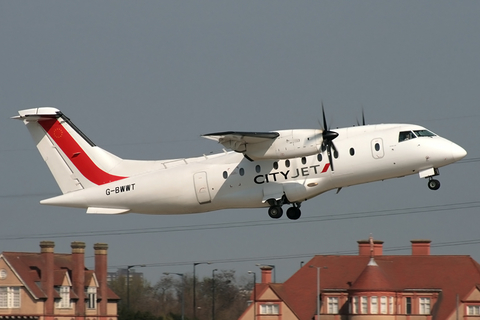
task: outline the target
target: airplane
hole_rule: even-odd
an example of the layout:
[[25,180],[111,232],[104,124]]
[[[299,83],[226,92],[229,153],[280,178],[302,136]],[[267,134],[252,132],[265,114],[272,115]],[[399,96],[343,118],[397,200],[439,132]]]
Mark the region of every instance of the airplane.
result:
[[122,214],[129,213],[154,214],[188,214],[235,208],[267,208],[270,218],[279,219],[283,214],[283,205],[290,205],[285,214],[290,220],[300,219],[302,202],[329,191],[355,185],[416,174],[428,180],[428,187],[432,190],[437,190],[441,184],[435,177],[439,175],[439,168],[455,162],[465,157],[467,153],[462,147],[421,126],[412,124],[388,124],[360,125],[332,130],[328,127],[322,103],[323,129],[300,129],[260,132],[227,131],[202,135],[225,146],[222,153],[203,155],[198,157],[151,161],[122,159],[97,146],[58,109],[51,107],[42,107],[18,111],[19,115],[11,118],[22,120],[27,127],[38,149],[61,190],[62,195],[43,200],[40,204],[80,208],[85,208],[88,214]]

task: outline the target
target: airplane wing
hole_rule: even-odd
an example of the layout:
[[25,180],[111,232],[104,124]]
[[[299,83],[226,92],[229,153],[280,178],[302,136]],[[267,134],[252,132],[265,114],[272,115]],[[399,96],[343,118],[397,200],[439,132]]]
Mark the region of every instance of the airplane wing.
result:
[[251,132],[229,131],[225,132],[221,132],[206,134],[202,136],[206,138],[217,141],[223,145],[227,148],[233,150],[237,152],[246,152],[246,144],[254,144],[264,142],[270,140],[274,140],[281,135],[277,132]]

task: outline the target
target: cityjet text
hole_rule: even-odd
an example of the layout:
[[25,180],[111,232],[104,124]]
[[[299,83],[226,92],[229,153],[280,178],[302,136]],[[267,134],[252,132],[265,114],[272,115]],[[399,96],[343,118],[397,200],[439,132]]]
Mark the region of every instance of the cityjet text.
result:
[[[299,176],[305,177],[311,174],[318,174],[320,170],[316,169],[321,165],[316,165],[308,167],[297,168],[293,173],[289,170],[285,172],[282,171],[270,173],[262,175],[258,175],[254,177],[254,182],[257,184],[262,184],[271,182],[275,182],[281,179],[285,180],[298,178]],[[325,173],[328,169],[330,165],[328,162],[322,169],[321,173]]]

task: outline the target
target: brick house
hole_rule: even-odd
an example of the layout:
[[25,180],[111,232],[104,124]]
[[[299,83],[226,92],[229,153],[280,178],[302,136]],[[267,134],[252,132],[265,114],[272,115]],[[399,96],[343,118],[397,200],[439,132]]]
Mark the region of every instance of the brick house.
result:
[[[412,255],[383,255],[383,241],[359,241],[359,255],[319,255],[314,257],[284,283],[271,283],[272,268],[267,266],[261,267],[262,279],[252,296],[254,303],[250,304],[239,320],[310,320],[314,319],[331,320],[357,319],[402,320],[467,320],[480,319],[480,265],[469,256],[453,255],[430,255],[430,240],[412,240]],[[317,317],[317,307],[320,313]]]
[[0,256],[0,319],[72,320],[76,319],[103,320],[117,320],[117,303],[120,298],[107,287],[107,255],[108,245],[100,243],[94,244],[95,256],[95,270],[86,270],[84,261],[85,253],[85,242],[71,242],[72,254],[62,254],[54,253],[54,241],[41,241],[41,253],[11,252],[3,252]]

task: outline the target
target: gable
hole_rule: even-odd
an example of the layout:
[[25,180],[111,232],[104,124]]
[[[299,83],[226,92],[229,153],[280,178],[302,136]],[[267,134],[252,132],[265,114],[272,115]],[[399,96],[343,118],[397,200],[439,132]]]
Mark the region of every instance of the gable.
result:
[[5,276],[4,280],[0,278],[0,287],[7,286],[23,286],[22,282],[19,278],[16,273],[9,265],[6,261],[3,255],[0,255],[0,271],[2,271]]
[[96,276],[93,272],[89,272],[87,271],[85,275],[85,286],[88,287],[99,287],[98,280],[97,282]]
[[464,297],[463,301],[480,301],[480,288],[477,286],[475,286],[469,294],[465,297]]
[[280,300],[278,296],[274,293],[270,287],[269,287],[257,297],[257,301],[276,301]]
[[55,271],[54,272],[54,285],[57,286],[72,286],[69,275],[68,276],[68,271],[64,270],[57,270]]

